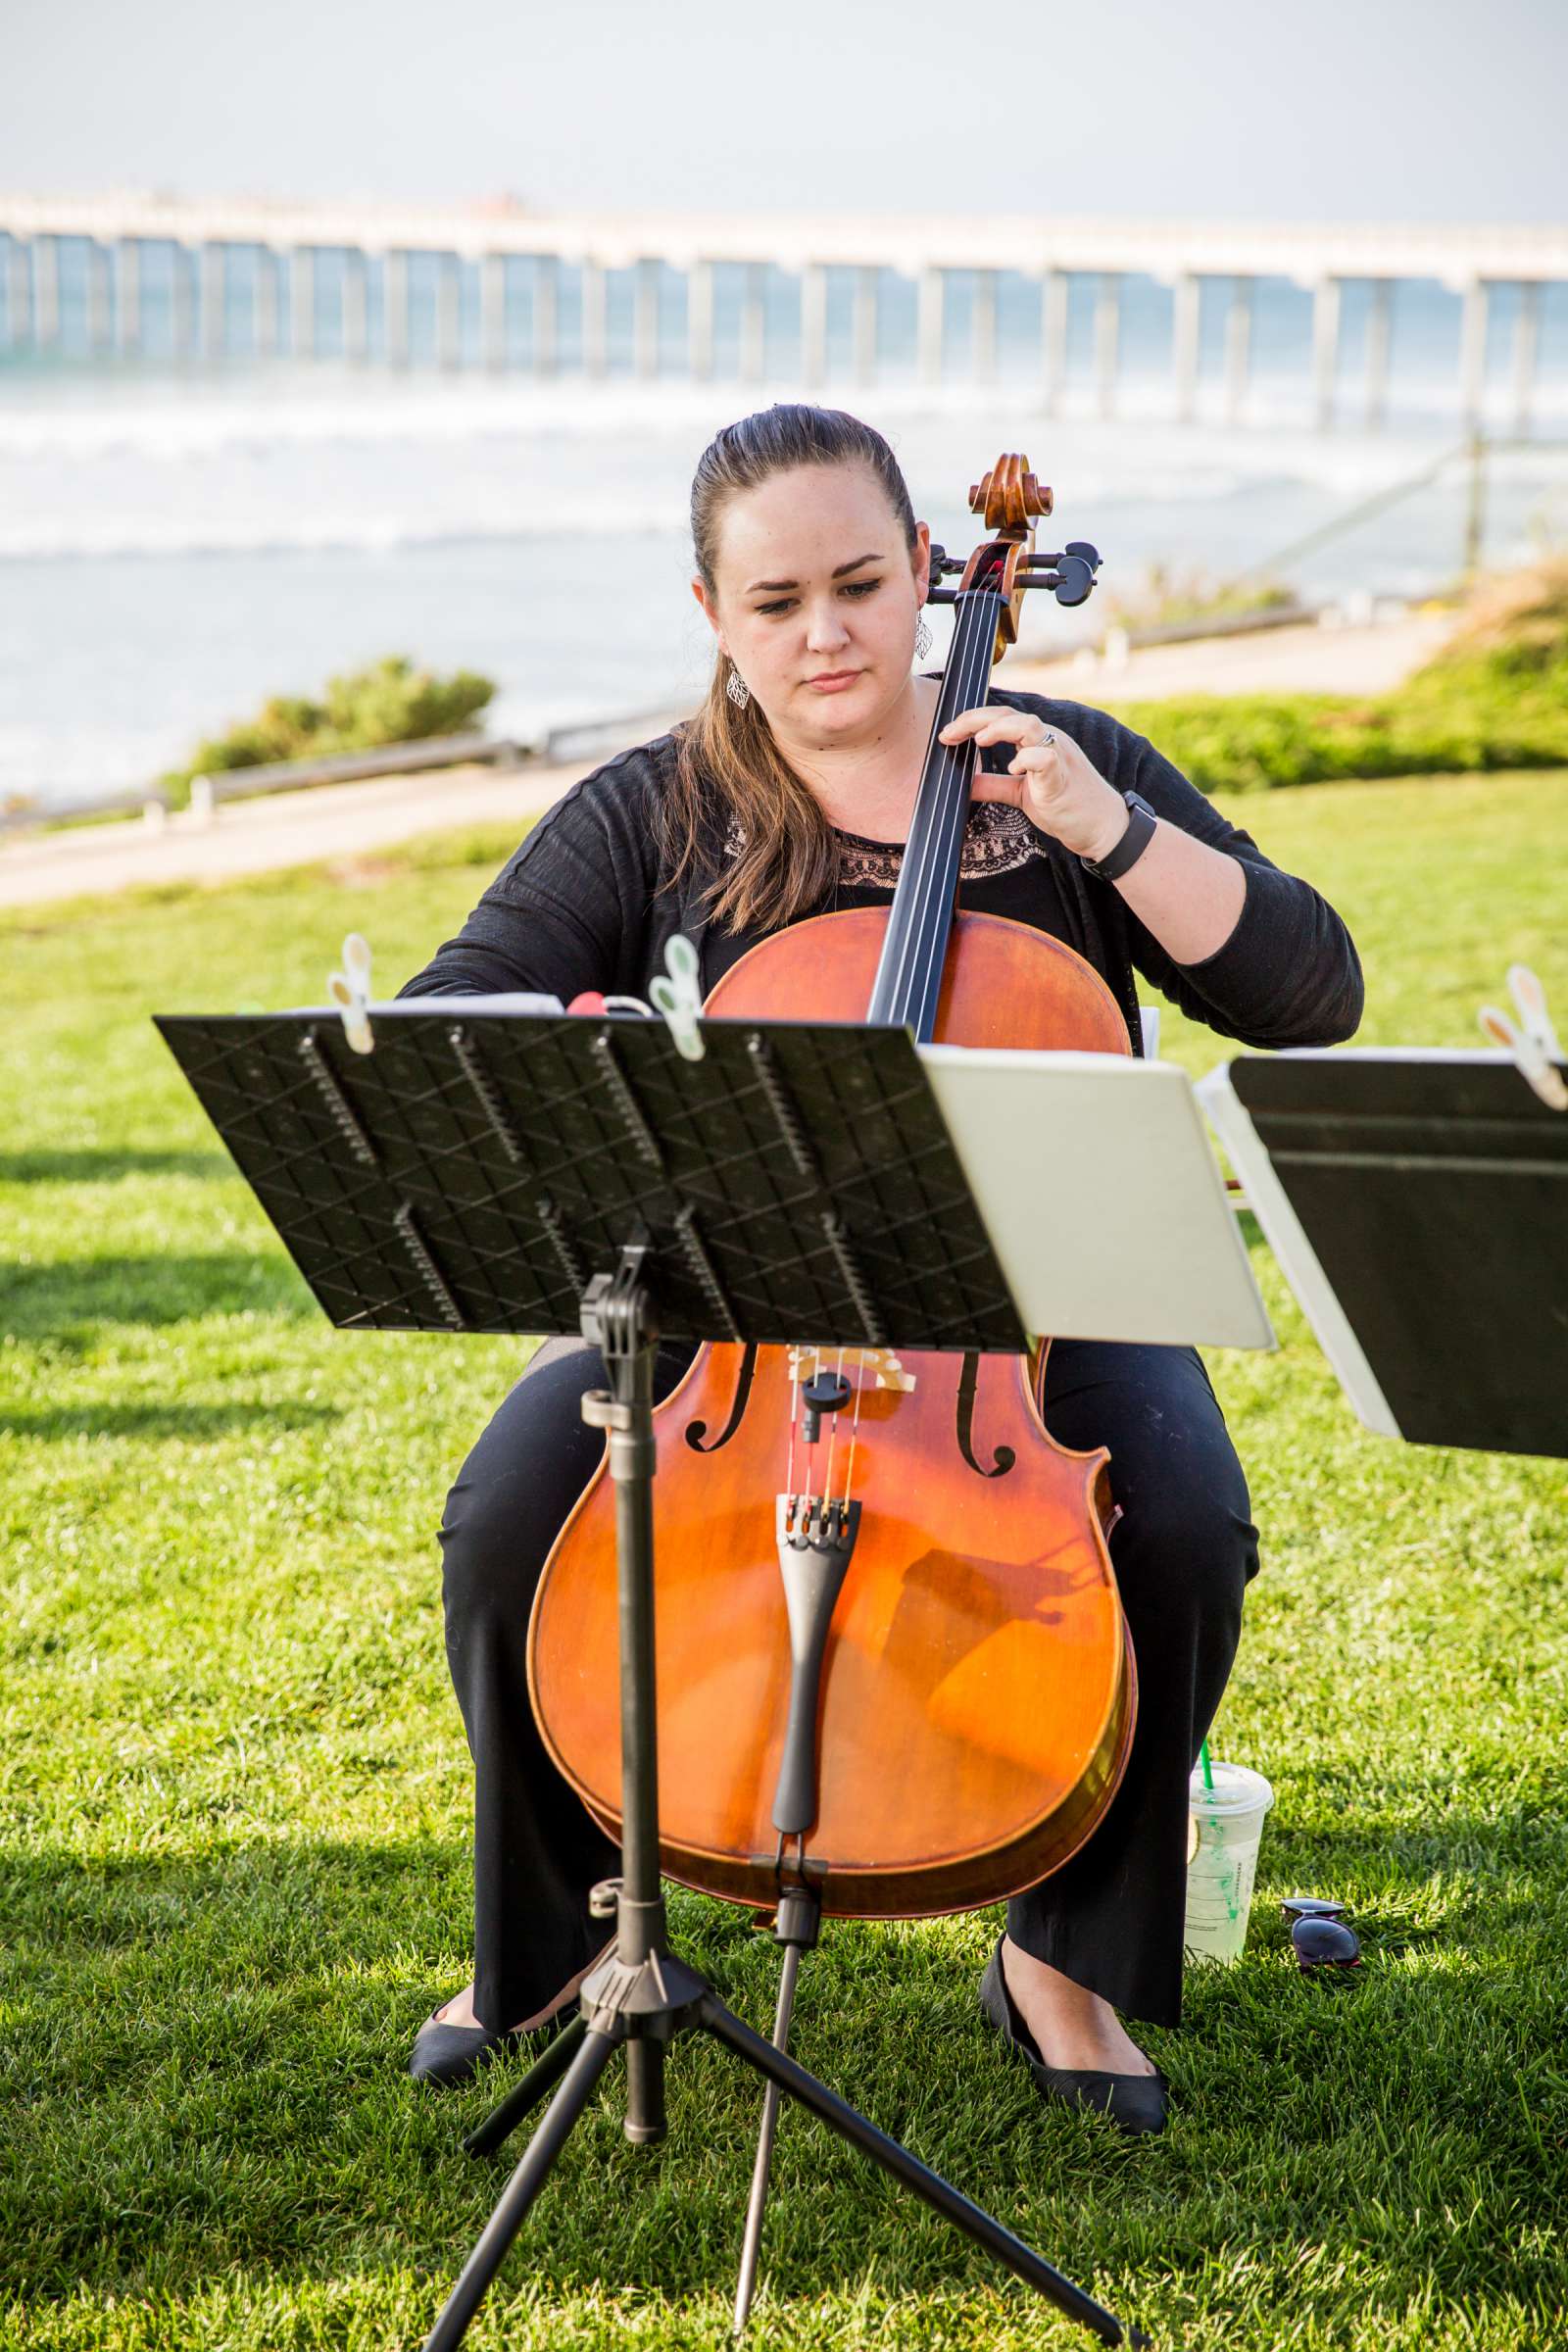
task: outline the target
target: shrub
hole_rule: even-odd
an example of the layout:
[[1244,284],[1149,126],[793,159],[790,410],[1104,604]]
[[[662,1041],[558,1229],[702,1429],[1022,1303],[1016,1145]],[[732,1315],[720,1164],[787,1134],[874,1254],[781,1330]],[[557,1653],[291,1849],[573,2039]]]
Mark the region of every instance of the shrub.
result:
[[1217,585],[1200,566],[1182,571],[1159,560],[1149,563],[1131,587],[1109,590],[1102,599],[1108,619],[1132,630],[1162,627],[1196,620],[1220,618],[1295,604],[1297,593],[1279,581],[1247,576]]
[[188,763],[161,779],[172,799],[183,800],[194,775],[233,771],[273,762],[361,751],[461,731],[486,708],[496,691],[492,681],[464,669],[444,678],[416,667],[408,657],[395,656],[328,681],[322,701],[291,695],[270,698],[256,717],[198,744]]
[[1477,593],[1462,627],[1437,657],[1393,693],[1370,702],[1321,695],[1200,695],[1115,706],[1117,715],[1152,741],[1201,791],[1243,791],[1343,778],[1568,765],[1568,561],[1561,560],[1487,584]]

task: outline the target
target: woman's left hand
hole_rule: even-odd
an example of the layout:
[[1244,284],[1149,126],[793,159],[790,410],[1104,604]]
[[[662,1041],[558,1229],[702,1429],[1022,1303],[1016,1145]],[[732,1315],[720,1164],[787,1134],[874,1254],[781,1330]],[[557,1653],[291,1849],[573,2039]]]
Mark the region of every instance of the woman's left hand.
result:
[[1071,738],[1054,731],[1034,713],[1001,705],[967,710],[942,730],[941,741],[952,746],[969,739],[978,749],[1004,742],[1016,748],[1005,773],[990,773],[977,766],[972,785],[973,798],[1015,804],[1038,829],[1054,837],[1072,854],[1096,860],[1107,855],[1124,833],[1128,820],[1127,805]]

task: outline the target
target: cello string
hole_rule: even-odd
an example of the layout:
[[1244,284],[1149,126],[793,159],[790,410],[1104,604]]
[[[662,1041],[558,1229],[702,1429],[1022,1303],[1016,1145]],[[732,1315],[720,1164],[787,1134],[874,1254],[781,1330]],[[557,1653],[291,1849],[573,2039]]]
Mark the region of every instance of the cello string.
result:
[[[933,871],[945,834],[949,834],[960,799],[967,800],[973,747],[943,747],[937,782],[920,824],[918,845],[906,845],[906,859],[913,846],[915,878],[910,893],[911,913],[898,949],[893,992],[897,1005],[906,1014],[910,1001],[909,970],[912,961],[927,978],[941,914],[934,914]],[[976,603],[960,607],[961,643],[956,666],[960,682],[956,699],[960,709],[967,708],[990,666],[989,654],[995,638],[996,615],[988,612],[986,633],[982,636],[977,625],[980,600],[1000,603],[995,591],[975,591]]]
[[[926,979],[941,918],[932,885],[945,840],[951,855],[953,826],[969,793],[975,759],[973,746],[939,746],[935,786],[917,810],[916,837],[906,844],[906,872],[912,858],[914,878],[909,888],[910,914],[896,953],[893,994],[895,1008],[906,1011],[910,964]],[[960,608],[957,654],[945,678],[935,732],[939,734],[948,677],[957,677],[953,700],[960,710],[967,708],[988,673],[996,627],[995,612],[986,612],[983,635],[979,626],[981,604],[995,601],[994,592],[982,592]],[[862,1349],[845,1472],[844,1504],[851,1498],[865,1371]],[[796,1434],[799,1415],[800,1350],[792,1360],[791,1404],[786,1492],[793,1495]],[[824,1509],[831,1499],[837,1425],[834,1414],[823,1480]],[[806,1509],[809,1512],[811,1448],[808,1447]],[[839,1348],[836,1370],[842,1378],[845,1351]],[[820,1370],[820,1349],[814,1351],[814,1368]]]
[[[910,915],[900,957],[901,1009],[908,1016],[917,995],[923,1000],[924,988],[918,984],[927,974],[937,921],[937,879],[958,812],[962,789],[962,755],[956,747],[946,747],[916,846]],[[954,699],[960,708],[967,706],[973,666],[972,650],[966,644]]]
[[[823,1480],[824,1509],[831,1496],[832,1479],[838,1418],[836,1412],[831,1416],[830,1439]],[[841,1345],[837,1353],[836,1377],[843,1378],[844,1349]]]
[[795,1458],[797,1430],[799,1419],[799,1400],[802,1348],[798,1347],[791,1350],[791,1396],[786,1482],[786,1493],[793,1497],[795,1493]]
[[[804,1503],[808,1515],[812,1497],[812,1476],[815,1448],[806,1440],[803,1428]],[[820,1350],[813,1348],[810,1352],[812,1356],[811,1377],[820,1369]]]
[[[971,743],[953,748],[943,808],[932,829],[932,866],[944,849],[953,865],[948,887],[938,894],[935,871],[925,878],[918,998],[922,1006],[926,1003],[934,976],[932,964],[947,934],[961,858],[964,819],[980,759],[975,746]],[[968,615],[973,625],[972,657],[966,662],[960,706],[967,709],[984,688],[992,663],[999,601],[994,592],[984,592],[984,627],[980,625],[981,605],[977,604]]]
[[[896,952],[894,998],[900,1009],[906,1012],[910,996],[908,973],[912,957],[928,958],[932,943],[928,919],[931,868],[942,833],[953,819],[952,785],[960,777],[960,747],[941,747],[936,781],[927,806],[917,808],[917,840],[906,846],[906,860],[913,865],[915,879],[910,887],[909,914]],[[965,709],[978,682],[976,659],[978,641],[973,624],[975,608],[967,604],[960,608],[960,641],[954,665],[960,683],[953,700]]]
[[[908,903],[912,909],[897,951],[893,993],[895,1009],[907,1010],[907,974],[912,960],[923,974],[933,954],[939,919],[933,912],[932,878],[943,843],[968,794],[973,748],[939,746],[935,787],[926,800],[914,840],[906,845],[906,870],[913,851],[913,876]],[[989,653],[995,637],[995,614],[987,614],[984,635],[978,627],[979,602],[960,608],[956,660],[947,675],[957,675],[956,708],[966,708],[989,668]],[[793,1494],[796,1432],[799,1415],[799,1351],[793,1365],[786,1492]],[[844,1502],[850,1500],[864,1379],[858,1381],[845,1477]],[[834,1415],[823,1481],[823,1506],[831,1499],[837,1422]],[[810,1448],[806,1448],[808,1512],[810,1504]],[[837,1369],[842,1377],[844,1349],[838,1350]],[[820,1350],[815,1355],[815,1369],[820,1369]]]
[[[906,863],[913,850],[914,878],[908,900],[911,911],[897,949],[893,992],[895,1008],[907,1012],[910,966],[925,979],[941,923],[932,884],[945,837],[951,850],[951,830],[961,804],[967,800],[975,758],[972,746],[940,746],[935,786],[917,816],[917,839],[906,844]],[[935,731],[939,733],[948,678],[956,675],[958,685],[953,698],[959,710],[967,708],[989,670],[996,626],[995,614],[987,612],[984,633],[979,626],[981,604],[996,602],[995,591],[980,591],[960,608],[956,659],[946,673]],[[793,1495],[800,1387],[800,1353],[797,1349],[792,1364],[786,1493]],[[847,1464],[844,1501],[850,1500],[863,1382],[858,1382]],[[830,1497],[836,1436],[835,1414],[823,1483],[824,1505]],[[810,1448],[806,1448],[807,1479],[806,1507],[810,1509]],[[842,1375],[843,1349],[839,1349],[838,1368]]]
[[[926,905],[929,888],[929,870],[944,824],[951,821],[950,789],[959,767],[959,747],[939,747],[936,780],[927,803],[917,802],[914,837],[906,845],[906,867],[912,867],[914,879],[909,888],[908,914],[896,947],[892,994],[897,1007],[906,1013],[909,998],[908,967],[915,953],[928,954]],[[958,642],[949,674],[956,673],[960,683],[954,697],[959,708],[966,707],[973,688],[970,681],[974,669],[973,608],[966,604],[959,608]],[[938,713],[940,727],[947,684],[946,676]]]
[[847,1513],[851,1496],[861,1403],[867,1368],[865,1351],[861,1350],[860,1366],[861,1379],[856,1384],[856,1397],[850,1436],[843,1501]]
[[968,790],[972,746],[955,755],[934,801],[929,824],[920,843],[913,910],[900,951],[900,1009],[906,1023],[926,1006],[938,949],[945,940],[952,912],[955,855],[961,861],[961,830]]

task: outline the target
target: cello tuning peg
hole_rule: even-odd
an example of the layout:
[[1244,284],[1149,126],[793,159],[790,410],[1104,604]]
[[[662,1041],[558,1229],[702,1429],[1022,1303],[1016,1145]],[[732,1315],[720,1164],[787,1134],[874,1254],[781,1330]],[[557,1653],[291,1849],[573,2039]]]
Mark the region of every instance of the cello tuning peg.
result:
[[1058,563],[1054,591],[1057,602],[1066,607],[1075,607],[1087,601],[1096,584],[1095,568],[1085,556],[1068,549]]
[[1079,557],[1097,572],[1102,561],[1099,551],[1091,543],[1074,541],[1068,543],[1064,551],[1066,555]]

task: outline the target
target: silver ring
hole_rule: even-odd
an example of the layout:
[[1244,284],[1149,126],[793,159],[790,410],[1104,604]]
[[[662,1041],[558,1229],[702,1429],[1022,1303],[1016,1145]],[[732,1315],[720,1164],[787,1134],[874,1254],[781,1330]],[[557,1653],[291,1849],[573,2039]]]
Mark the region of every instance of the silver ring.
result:
[[1041,740],[1042,746],[1054,746],[1056,739],[1054,732],[1049,728],[1045,728]]

